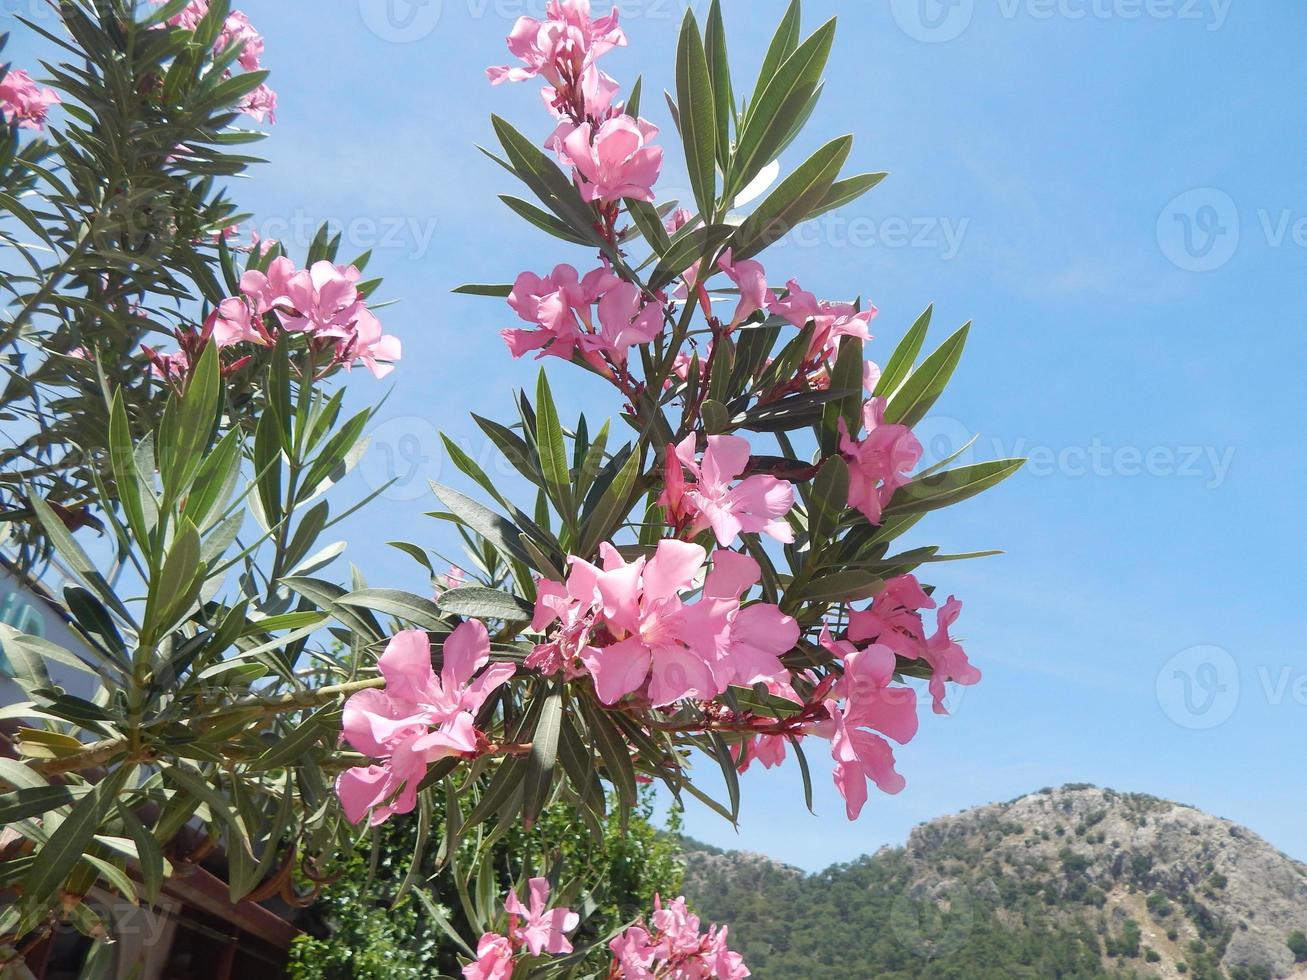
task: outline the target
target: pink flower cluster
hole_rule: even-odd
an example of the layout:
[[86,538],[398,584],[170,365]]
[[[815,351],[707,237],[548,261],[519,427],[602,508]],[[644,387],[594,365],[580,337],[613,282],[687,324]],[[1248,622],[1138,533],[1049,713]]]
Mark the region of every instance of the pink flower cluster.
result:
[[[928,638],[920,610],[937,608],[934,600],[925,593],[916,577],[908,575],[891,580],[868,608],[851,613],[847,639],[837,640],[824,628],[821,644],[838,659],[842,671],[837,680],[819,686],[816,697],[826,717],[804,726],[794,737],[813,736],[831,741],[834,783],[845,800],[848,819],[857,820],[868,798],[867,783],[872,781],[883,793],[898,794],[906,783],[896,769],[891,741],[906,745],[918,731],[917,697],[913,689],[893,684],[899,658],[926,661],[934,671],[929,684],[935,712],[943,715],[947,681],[974,686],[982,677],[948,632],[962,610],[961,603],[952,597],[938,613],[936,632]],[[782,764],[786,756],[787,736],[767,734],[747,741],[740,762],[741,773],[757,760],[768,769]],[[798,702],[796,695],[773,692]]]
[[[692,535],[711,527],[721,547],[731,547],[742,533],[763,533],[783,543],[795,541],[793,530],[784,517],[793,508],[795,497],[793,484],[767,475],[755,475],[736,483],[749,465],[752,450],[746,438],[722,435],[708,436],[706,449],[700,461],[696,454],[697,437],[692,434],[679,444],[668,448],[665,470],[665,488],[660,502],[672,526],[684,526]],[[691,482],[685,480],[685,470],[690,473]]]
[[[234,46],[240,46],[236,61],[244,71],[261,71],[261,60],[265,50],[265,41],[242,11],[233,10],[227,16],[213,49],[214,56],[223,54]],[[261,123],[276,123],[277,95],[266,83],[260,85],[246,96],[238,108]],[[167,20],[169,26],[195,31],[210,12],[209,0],[190,0],[187,6]],[[158,5],[166,0],[152,0]]]
[[0,121],[7,125],[34,130],[43,130],[49,107],[60,103],[60,97],[52,89],[39,87],[25,70],[11,69],[0,80]]
[[554,356],[570,361],[577,356],[604,373],[609,363],[623,369],[628,360],[630,347],[650,342],[664,329],[664,306],[662,300],[645,298],[635,286],[620,279],[605,265],[582,278],[574,267],[563,264],[545,278],[526,272],[518,277],[507,302],[524,322],[534,324],[534,329],[507,329],[501,333],[513,357],[518,358],[539,349],[539,357]]
[[728,927],[711,927],[704,933],[699,917],[690,912],[683,897],[663,905],[661,897],[655,897],[655,910],[648,924],[631,926],[609,944],[615,960],[609,977],[624,980],[741,980],[751,975],[741,955],[729,949],[727,942]]
[[850,473],[849,505],[858,510],[873,524],[881,523],[884,508],[899,488],[909,482],[910,475],[920,461],[924,450],[908,426],[885,423],[886,399],[877,397],[865,402],[863,424],[866,434],[859,439],[850,434],[844,420],[840,418],[841,452],[848,464]]
[[[540,582],[533,629],[542,633],[559,623],[527,661],[527,667],[576,675],[578,662],[592,678],[599,698],[609,706],[635,694],[659,708],[685,699],[712,700],[732,686],[749,687],[757,683],[788,683],[789,674],[779,658],[793,648],[801,635],[797,622],[772,604],[743,605],[745,595],[761,580],[761,571],[754,558],[730,550],[715,551],[711,570],[704,576],[708,555],[700,545],[663,539],[653,557],[628,562],[611,543],[601,546],[602,568],[573,557],[567,583]],[[702,586],[702,595],[696,603],[684,597]]]
[[[967,687],[980,683],[982,673],[970,663],[961,646],[951,638],[950,631],[962,611],[962,603],[952,596],[941,608],[922,588],[915,576],[907,575],[889,581],[867,609],[851,613],[848,638],[856,643],[871,642],[886,646],[904,660],[919,660],[928,663],[933,671],[929,686],[936,714],[945,714],[946,683],[950,681]],[[937,609],[935,633],[927,637],[921,611]]]
[[357,268],[320,261],[305,270],[298,270],[289,258],[282,256],[273,260],[266,272],[247,271],[240,281],[240,295],[224,300],[208,319],[216,342],[221,349],[246,342],[267,347],[276,343],[274,329],[307,337],[316,349],[329,353],[332,365],[341,364],[348,369],[361,362],[379,379],[389,374],[402,356],[402,343],[394,336],[384,335],[379,319],[369,310],[357,286],[361,274]]
[[632,116],[613,104],[619,85],[597,67],[598,58],[627,42],[616,8],[603,17],[592,18],[589,0],[549,0],[544,22],[531,17],[520,17],[508,39],[509,51],[523,63],[517,67],[502,66],[486,69],[492,84],[541,78],[551,86],[544,91],[545,102],[559,123],[545,145],[557,152],[562,163],[572,169],[584,200],[615,203],[625,198],[653,202],[653,187],[660,174],[664,151],[653,143],[659,129],[646,121]]
[[556,955],[572,953],[573,947],[566,935],[577,928],[581,919],[577,913],[566,908],[549,908],[550,886],[546,878],[532,878],[529,882],[529,907],[523,904],[515,892],[510,894],[504,906],[509,918],[508,936],[487,932],[478,943],[476,960],[464,967],[462,972],[465,980],[511,980],[515,957],[524,950],[537,957],[545,953]]
[[336,791],[348,819],[357,824],[370,814],[373,826],[386,822],[392,815],[412,812],[416,804],[417,788],[430,765],[450,757],[474,757],[487,749],[484,737],[475,727],[476,716],[489,696],[512,677],[516,669],[510,664],[490,664],[490,639],[484,624],[471,620],[458,627],[444,642],[442,667],[438,676],[433,669],[429,634],[420,630],[405,631],[392,638],[379,662],[386,689],[366,689],[351,696],[344,708],[343,735],[352,747],[380,763],[348,770],[337,778]]

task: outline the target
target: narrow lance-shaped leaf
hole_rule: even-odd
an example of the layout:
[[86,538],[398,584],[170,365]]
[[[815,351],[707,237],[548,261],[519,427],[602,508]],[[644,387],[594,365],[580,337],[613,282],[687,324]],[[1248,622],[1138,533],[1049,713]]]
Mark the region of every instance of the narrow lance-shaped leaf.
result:
[[969,334],[970,326],[969,322],[947,340],[910,375],[890,401],[886,410],[886,421],[913,427],[923,419],[944,391],[959,362]]
[[692,10],[687,10],[682,26],[676,57],[676,85],[680,125],[691,186],[700,212],[708,220],[714,215],[716,206],[716,172],[718,129],[712,78],[698,25]]

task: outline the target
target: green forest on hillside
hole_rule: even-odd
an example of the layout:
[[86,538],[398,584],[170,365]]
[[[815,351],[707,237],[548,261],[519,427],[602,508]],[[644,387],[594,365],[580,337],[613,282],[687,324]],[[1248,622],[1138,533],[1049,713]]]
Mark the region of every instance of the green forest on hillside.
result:
[[[732,942],[760,980],[877,978],[881,980],[1049,980],[1116,980],[1157,975],[1150,967],[1157,956],[1142,943],[1140,925],[1133,920],[1115,921],[1102,913],[1093,891],[1033,879],[1018,885],[1008,878],[1001,889],[955,889],[932,895],[915,892],[910,867],[902,851],[887,851],[807,877],[762,861],[717,852],[686,842],[692,870],[686,887],[700,912],[709,920],[730,924]],[[1237,969],[1237,977],[1220,970],[1216,948],[1195,946],[1183,972],[1197,980],[1257,980],[1259,972]],[[1074,879],[1077,870],[1065,867],[1059,874]]]

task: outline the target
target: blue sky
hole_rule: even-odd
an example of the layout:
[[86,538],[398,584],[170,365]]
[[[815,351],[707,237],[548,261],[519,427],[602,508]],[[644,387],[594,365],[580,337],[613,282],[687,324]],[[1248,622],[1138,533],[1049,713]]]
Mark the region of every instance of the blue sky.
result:
[[[820,753],[813,751],[819,818],[806,813],[797,768],[748,774],[740,833],[692,804],[688,832],[720,846],[751,848],[812,870],[902,840],[916,822],[1064,782],[1089,782],[1177,799],[1247,824],[1290,854],[1307,860],[1302,759],[1307,746],[1307,621],[1302,602],[1304,448],[1301,367],[1307,356],[1301,297],[1307,256],[1306,10],[1293,0],[897,0],[855,4],[806,0],[806,29],[838,13],[841,24],[823,104],[785,164],[845,131],[857,135],[851,168],[893,172],[877,190],[765,256],[773,282],[797,275],[808,289],[833,297],[868,296],[880,309],[873,352],[883,358],[922,308],[934,301],[939,333],[974,319],[973,341],[952,388],[920,431],[936,456],[979,436],[975,456],[1031,455],[1030,468],[994,493],[932,518],[915,538],[956,552],[1003,547],[1006,557],[938,568],[932,581],[967,601],[960,632],[985,676],[947,720],[924,716],[921,736],[897,754],[910,786],[899,798],[874,797],[858,823],[848,824]],[[496,333],[513,319],[500,302],[450,295],[460,281],[509,281],[518,271],[589,260],[518,222],[492,195],[519,190],[473,146],[491,142],[490,111],[543,138],[548,126],[533,86],[488,87],[482,68],[508,60],[501,41],[521,12],[538,12],[543,0],[454,0],[386,9],[386,0],[245,0],[243,7],[263,33],[282,109],[262,166],[235,193],[263,229],[302,253],[305,227],[332,218],[358,252],[377,244],[371,272],[387,276],[385,324],[407,347],[372,448],[350,490],[384,479],[391,458],[408,479],[348,528],[351,557],[375,585],[424,589],[415,565],[383,544],[392,537],[448,546],[450,534],[423,514],[427,478],[459,482],[434,438],[441,429],[493,469],[494,461],[467,412],[508,418],[510,389],[533,380],[535,365],[509,362]],[[633,44],[605,64],[624,83],[644,72],[649,96],[668,86],[682,0],[619,3]],[[782,0],[725,0],[735,74],[750,85]],[[552,371],[564,414],[612,412],[607,393],[575,372]],[[358,401],[388,388],[356,375]],[[686,183],[672,149],[664,184]],[[645,111],[670,130],[665,108],[648,96]],[[15,38],[14,63],[31,48]]]

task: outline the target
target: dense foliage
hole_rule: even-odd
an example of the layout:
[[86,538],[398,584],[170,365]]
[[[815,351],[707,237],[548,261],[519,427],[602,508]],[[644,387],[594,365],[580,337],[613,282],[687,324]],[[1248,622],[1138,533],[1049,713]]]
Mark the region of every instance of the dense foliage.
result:
[[[871,786],[892,794],[906,787],[891,747],[916,737],[920,704],[946,714],[948,684],[975,685],[982,676],[953,635],[963,605],[917,577],[939,563],[984,556],[895,544],[930,512],[967,500],[1007,478],[1022,462],[928,462],[912,429],[933,409],[962,357],[968,326],[922,358],[933,315],[927,309],[879,367],[865,359],[876,309],[862,300],[822,300],[793,280],[773,286],[759,257],[794,227],[868,193],[885,174],[841,175],[854,149],[851,135],[825,142],[772,188],[780,157],[798,141],[819,97],[836,30],[833,20],[805,37],[794,0],[770,44],[751,96],[732,78],[720,2],[682,23],[668,108],[689,170],[692,201],[659,200],[660,130],[641,115],[641,81],[623,90],[599,62],[628,41],[616,11],[592,15],[589,0],[548,0],[543,20],[521,17],[507,41],[518,65],[489,69],[490,81],[543,83],[548,119],[533,138],[495,116],[496,161],[536,198],[504,203],[590,270],[547,258],[510,284],[463,286],[461,293],[502,298],[523,325],[503,332],[508,357],[534,356],[606,387],[624,429],[562,419],[548,373],[514,399],[515,419],[475,421],[536,492],[522,507],[451,441],[449,455],[490,507],[451,487],[435,486],[436,518],[463,538],[467,573],[439,567],[430,538],[394,542],[430,579],[419,592],[374,588],[322,535],[368,500],[342,503],[333,489],[359,458],[375,408],[347,415],[343,386],[386,376],[403,356],[399,339],[383,332],[364,255],[343,263],[325,230],[301,258],[274,242],[238,244],[237,213],[218,183],[251,162],[230,150],[258,138],[241,119],[271,122],[276,101],[263,72],[264,38],[225,0],[59,0],[60,35],[30,23],[60,53],[45,85],[19,69],[3,78],[2,223],[8,294],[0,342],[8,360],[3,521],[28,564],[55,554],[76,580],[62,596],[85,649],[71,651],[0,626],[5,652],[29,701],[3,710],[22,726],[0,768],[4,822],[0,943],[33,943],[66,918],[91,935],[102,928],[83,898],[95,883],[148,901],[171,872],[178,830],[199,825],[226,850],[233,899],[288,887],[296,866],[318,873],[394,818],[411,815],[414,847],[393,901],[431,896],[417,885],[439,872],[453,888],[468,980],[612,970],[614,976],[748,976],[723,931],[664,893],[616,935],[594,935],[590,855],[613,850],[640,805],[640,785],[656,782],[735,821],[743,802],[741,773],[794,756],[810,799],[809,749],[822,746],[851,820],[864,810]],[[503,860],[502,846],[547,827],[556,812],[572,813],[596,851],[561,845],[549,866]],[[721,769],[726,799],[712,799],[692,777],[702,759]],[[89,674],[93,695],[74,695],[50,676],[51,664]]]
[[[433,854],[425,854],[417,873],[423,882],[408,898],[396,902],[418,842],[413,822],[393,822],[383,827],[376,841],[364,841],[309,911],[308,933],[293,946],[289,974],[292,980],[419,980],[458,973],[459,937],[471,931],[450,876],[439,874]],[[657,894],[679,894],[682,876],[681,849],[675,834],[677,823],[675,812],[667,833],[652,824],[651,794],[646,794],[624,833],[617,820],[608,821],[602,841],[597,841],[580,826],[575,811],[558,803],[547,810],[533,834],[514,830],[493,848],[490,860],[504,888],[534,868],[571,867],[588,869],[582,942],[613,933],[651,907]],[[465,858],[471,857],[471,848],[464,844]]]

